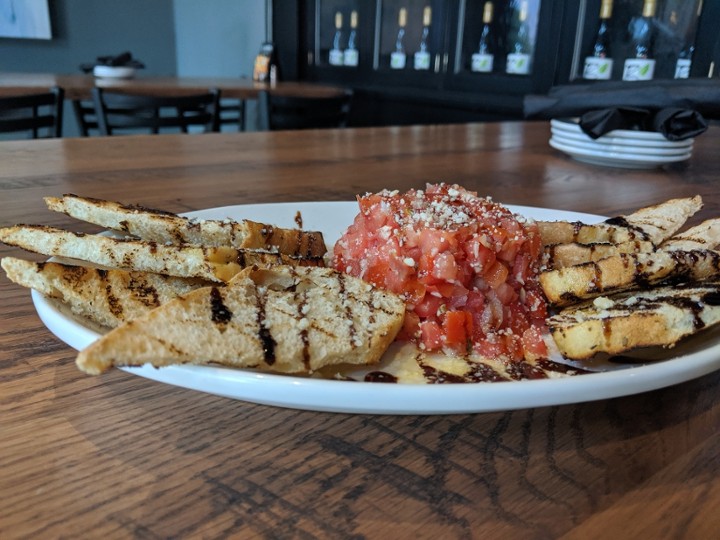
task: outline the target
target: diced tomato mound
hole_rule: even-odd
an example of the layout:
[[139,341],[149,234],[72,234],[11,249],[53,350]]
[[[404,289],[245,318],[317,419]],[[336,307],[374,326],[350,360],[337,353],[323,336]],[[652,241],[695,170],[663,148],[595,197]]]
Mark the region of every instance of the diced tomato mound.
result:
[[487,357],[514,360],[545,355],[547,351],[542,338],[548,310],[537,279],[542,247],[537,225],[516,216],[505,207],[456,185],[436,184],[402,194],[386,191],[357,198],[361,211],[334,247],[333,264],[335,268],[401,295],[407,306],[404,326],[397,339],[415,341],[425,350],[464,354],[474,351]]

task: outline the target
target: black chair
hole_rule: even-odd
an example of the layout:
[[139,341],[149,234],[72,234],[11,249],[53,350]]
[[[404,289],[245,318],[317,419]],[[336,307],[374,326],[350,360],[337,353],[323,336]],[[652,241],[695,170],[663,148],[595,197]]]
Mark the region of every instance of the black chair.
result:
[[72,105],[80,133],[83,137],[87,137],[93,134],[99,134],[99,128],[95,112],[94,104],[92,100],[73,100]]
[[58,138],[62,136],[63,105],[64,93],[63,89],[59,87],[52,87],[49,92],[5,97],[0,98],[0,133],[18,133],[25,132],[34,139],[52,137]]
[[220,102],[219,115],[220,128],[224,125],[235,124],[239,131],[245,131],[246,125],[246,102],[242,99],[226,99],[222,98]]
[[187,134],[189,126],[202,126],[205,132],[219,132],[219,113],[220,91],[213,88],[205,94],[189,96],[157,96],[130,94],[113,92],[95,87],[92,92],[96,122],[100,135],[112,135],[121,130],[135,133],[146,129],[155,134],[168,130],[178,130]]
[[348,120],[351,106],[352,92],[348,90],[339,95],[330,97],[304,97],[279,95],[265,91],[260,92],[258,100],[259,118],[259,128],[263,130],[284,130],[346,127]]

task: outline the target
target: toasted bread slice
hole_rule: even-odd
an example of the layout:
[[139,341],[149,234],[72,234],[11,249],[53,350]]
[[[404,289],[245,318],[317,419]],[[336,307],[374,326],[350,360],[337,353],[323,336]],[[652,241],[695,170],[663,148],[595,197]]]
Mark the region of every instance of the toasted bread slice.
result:
[[171,299],[195,289],[210,285],[206,280],[174,277],[144,272],[132,272],[121,270],[109,270],[51,262],[38,263],[6,256],[0,263],[10,280],[18,284],[35,290],[48,297],[56,299],[69,306],[73,313],[86,318],[102,326],[115,327],[125,321],[138,317]]
[[599,260],[611,256],[626,253],[652,252],[657,248],[652,242],[645,240],[634,240],[616,244],[604,243],[581,244],[576,242],[565,244],[557,244],[545,247],[544,265],[548,269],[562,268]]
[[126,205],[115,202],[66,194],[61,198],[45,197],[46,206],[51,210],[64,213],[72,217],[149,241],[163,243],[183,244],[187,243],[208,246],[223,246],[247,249],[259,249],[276,250],[284,254],[299,257],[321,257],[327,252],[322,232],[280,228],[247,220],[197,220],[184,217],[171,213],[135,205]]
[[578,360],[587,359],[598,353],[618,354],[635,348],[655,346],[672,347],[681,339],[720,322],[720,282],[666,287],[620,294],[609,298],[603,297],[591,302],[569,308],[547,319],[551,334],[561,353],[568,358]]
[[620,244],[637,240],[651,241],[656,246],[677,232],[689,218],[702,208],[702,200],[700,196],[669,200],[663,203],[642,208],[626,216],[618,216],[597,224],[586,224],[579,222],[555,222],[539,221],[538,224],[541,237],[544,245],[573,243],[588,244],[601,243]]
[[302,265],[322,265],[323,259],[296,258],[272,252],[226,247],[209,247],[193,245],[167,245],[135,240],[120,239],[106,236],[75,233],[56,228],[34,225],[17,225],[0,229],[0,241],[4,243],[42,254],[76,259],[111,268],[151,272],[180,277],[193,277],[219,282],[226,282],[245,267],[255,265],[295,264]]
[[613,256],[594,262],[544,272],[539,275],[539,282],[548,301],[555,306],[566,306],[586,299],[621,291],[648,287],[666,281],[698,281],[711,279],[720,276],[720,252],[709,250],[671,251],[659,250],[651,253],[623,254]]
[[333,363],[370,364],[377,362],[403,324],[405,306],[400,297],[373,287],[363,281],[326,268],[278,266],[266,269],[247,269],[235,277],[227,286],[202,288],[170,301],[139,318],[119,326],[80,352],[77,358],[77,366],[88,374],[99,374],[114,366],[136,366],[148,363],[157,366],[186,363],[201,364],[215,363],[235,367],[248,367],[285,373],[309,373]]
[[720,244],[720,219],[714,218],[705,221],[698,225],[688,229],[673,236],[661,244],[661,248],[668,250],[716,249]]

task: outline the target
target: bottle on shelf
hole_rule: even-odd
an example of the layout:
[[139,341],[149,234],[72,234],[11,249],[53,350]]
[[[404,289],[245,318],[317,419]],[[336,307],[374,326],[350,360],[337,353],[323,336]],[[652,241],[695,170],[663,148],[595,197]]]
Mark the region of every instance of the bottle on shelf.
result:
[[631,44],[632,56],[625,60],[623,72],[623,80],[632,81],[652,80],[654,75],[655,61],[652,57],[653,31],[653,20],[655,16],[656,8],[656,0],[645,0],[643,6],[642,15],[634,18],[630,21],[629,28],[631,39]]
[[484,3],[483,14],[483,26],[477,50],[471,57],[471,71],[476,72],[487,73],[492,72],[494,60],[492,37],[493,4],[490,0]]
[[427,70],[430,68],[431,60],[431,56],[428,47],[428,43],[432,13],[431,6],[426,6],[423,11],[423,27],[419,49],[414,55],[414,70]]
[[602,0],[600,12],[600,21],[591,53],[585,60],[583,72],[583,78],[594,80],[610,80],[612,73],[613,59],[611,58],[610,47],[610,41],[609,22],[612,16],[613,0]]
[[[676,11],[671,11],[670,23],[674,28],[679,40],[683,43],[682,47],[678,54],[676,62],[674,77],[676,79],[685,79],[689,78],[695,46],[694,44],[696,36],[696,23],[694,28],[687,32],[685,32],[683,37],[678,29],[678,19]],[[699,2],[695,17],[696,21],[700,18],[702,11],[702,2]]]
[[341,11],[335,14],[335,32],[332,47],[329,52],[329,61],[330,65],[339,66],[343,65],[344,62],[343,57],[343,52],[341,48],[342,32],[343,19]]
[[530,32],[527,20],[528,12],[528,0],[521,0],[518,18],[519,26],[515,37],[511,44],[510,51],[507,57],[506,68],[506,72],[510,74],[520,74],[525,75],[530,73],[531,55],[532,48],[530,42]]
[[404,43],[405,29],[407,21],[407,9],[403,7],[399,9],[398,20],[398,30],[395,49],[391,54],[390,63],[390,67],[393,69],[404,69],[406,65],[406,56]]
[[358,11],[352,10],[350,18],[350,30],[347,47],[344,51],[343,58],[344,65],[353,67],[358,66],[359,59],[359,55],[357,47],[357,33]]
[[692,56],[694,52],[694,45],[688,45],[680,51],[676,64],[674,76],[675,79],[685,79],[689,78],[691,66],[692,66]]

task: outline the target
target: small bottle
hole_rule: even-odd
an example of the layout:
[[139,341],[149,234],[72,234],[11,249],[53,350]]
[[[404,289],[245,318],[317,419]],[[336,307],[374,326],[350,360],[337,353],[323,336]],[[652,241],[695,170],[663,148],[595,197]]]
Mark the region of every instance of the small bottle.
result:
[[[692,64],[692,59],[695,48],[694,44],[695,38],[695,31],[694,31],[682,38],[684,44],[678,55],[675,68],[674,79],[685,79],[689,78]],[[674,33],[678,35],[678,20],[676,11],[671,11],[670,24],[674,29]],[[699,2],[696,18],[700,18],[702,7],[702,2]]]
[[339,66],[343,65],[343,52],[341,48],[342,32],[343,18],[341,12],[337,12],[335,15],[335,33],[331,50],[329,52],[329,63],[335,66]]
[[690,45],[683,48],[679,54],[677,59],[674,77],[676,79],[685,79],[689,78],[692,61],[692,56],[694,52],[694,45]]
[[494,59],[492,41],[492,33],[493,5],[491,1],[487,1],[484,5],[483,14],[483,26],[477,52],[472,55],[471,60],[471,71],[486,73],[492,72],[493,68]]
[[510,74],[518,74],[525,75],[530,73],[531,54],[530,33],[527,20],[528,10],[528,0],[522,0],[520,7],[518,19],[519,21],[519,26],[516,37],[512,43],[510,50],[511,52],[507,55],[506,72]]
[[391,69],[404,69],[406,65],[406,56],[404,44],[405,28],[407,21],[407,8],[400,8],[398,18],[398,32],[396,42],[395,49],[391,54],[390,65]]
[[610,48],[609,21],[612,15],[613,0],[602,0],[600,12],[600,22],[591,53],[585,60],[583,75],[584,79],[597,80],[610,80],[612,73],[613,61],[611,57]]
[[359,53],[357,47],[357,32],[358,12],[354,10],[351,12],[350,23],[350,32],[348,40],[348,44],[343,54],[344,65],[353,67],[358,66],[359,58]]
[[631,37],[633,56],[625,60],[623,72],[623,80],[632,81],[652,80],[654,75],[655,61],[652,57],[653,21],[656,9],[656,0],[644,0],[642,15],[638,17],[634,17],[629,24],[629,30]]
[[423,27],[419,49],[414,55],[414,70],[427,70],[430,68],[431,56],[428,50],[428,41],[430,29],[432,13],[430,6],[426,6],[423,11]]

